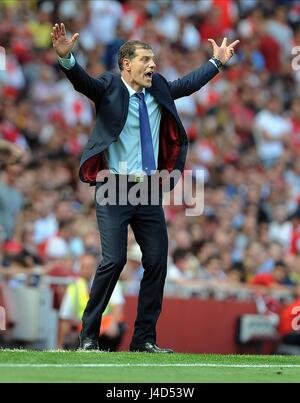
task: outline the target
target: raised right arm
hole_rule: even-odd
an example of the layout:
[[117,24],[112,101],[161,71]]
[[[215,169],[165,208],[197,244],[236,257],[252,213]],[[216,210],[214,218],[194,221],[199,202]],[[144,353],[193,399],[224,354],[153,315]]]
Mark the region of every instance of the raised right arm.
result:
[[51,34],[53,46],[58,56],[61,67],[67,77],[73,85],[75,90],[85,95],[90,99],[95,102],[99,99],[107,87],[108,83],[107,77],[104,75],[99,78],[93,78],[78,64],[71,53],[73,47],[79,36],[78,32],[69,40],[67,39],[65,27],[63,23],[61,24],[55,24]]

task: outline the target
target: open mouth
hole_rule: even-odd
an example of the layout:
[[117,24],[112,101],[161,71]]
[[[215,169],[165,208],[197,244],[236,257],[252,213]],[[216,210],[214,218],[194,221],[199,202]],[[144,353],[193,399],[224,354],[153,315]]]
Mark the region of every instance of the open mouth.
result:
[[149,79],[152,79],[153,73],[154,72],[149,72],[144,75]]

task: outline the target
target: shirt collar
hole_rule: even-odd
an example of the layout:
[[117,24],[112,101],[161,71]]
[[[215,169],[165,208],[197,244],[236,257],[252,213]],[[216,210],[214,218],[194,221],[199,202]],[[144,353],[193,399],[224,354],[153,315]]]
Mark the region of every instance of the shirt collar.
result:
[[[137,93],[132,87],[128,84],[127,83],[123,78],[122,76],[121,78],[127,89],[129,93],[130,98],[131,97]],[[145,96],[146,93],[145,88],[143,88],[142,92],[143,92]]]

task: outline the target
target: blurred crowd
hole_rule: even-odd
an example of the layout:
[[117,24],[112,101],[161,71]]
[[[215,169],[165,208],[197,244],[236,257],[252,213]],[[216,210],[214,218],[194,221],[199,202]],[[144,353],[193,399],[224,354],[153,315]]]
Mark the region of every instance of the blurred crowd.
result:
[[[154,49],[158,71],[169,80],[173,80],[200,66],[212,56],[208,38],[213,38],[219,43],[226,36],[229,42],[237,39],[241,41],[233,58],[220,74],[197,93],[175,101],[190,139],[187,169],[192,176],[198,169],[204,172],[204,213],[196,218],[185,215],[185,206],[165,206],[170,244],[168,286],[174,285],[173,290],[203,288],[237,290],[275,290],[291,293],[300,280],[300,73],[293,48],[300,45],[300,3],[296,1],[264,0],[93,0],[88,1],[74,0],[0,0],[0,44],[6,51],[6,70],[0,70],[0,138],[13,143],[23,150],[23,159],[15,163],[2,165],[0,176],[0,277],[14,286],[24,283],[35,286],[44,275],[65,276],[78,272],[78,259],[86,253],[101,257],[100,243],[94,208],[94,189],[78,180],[79,158],[93,126],[94,110],[88,99],[76,92],[60,70],[51,42],[50,32],[54,22],[64,22],[69,34],[79,32],[80,36],[74,54],[79,63],[94,77],[107,70],[117,70],[116,56],[119,47],[127,40],[134,38],[149,42]],[[130,230],[128,260],[122,276],[126,292],[136,294],[141,273],[140,251]]]

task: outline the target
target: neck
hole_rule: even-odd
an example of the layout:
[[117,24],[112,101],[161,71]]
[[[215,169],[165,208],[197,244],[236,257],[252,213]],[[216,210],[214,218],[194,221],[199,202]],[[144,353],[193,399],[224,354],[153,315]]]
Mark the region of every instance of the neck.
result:
[[142,91],[144,87],[142,87],[134,81],[131,77],[124,73],[122,73],[121,76],[124,80],[134,91],[138,92]]

